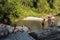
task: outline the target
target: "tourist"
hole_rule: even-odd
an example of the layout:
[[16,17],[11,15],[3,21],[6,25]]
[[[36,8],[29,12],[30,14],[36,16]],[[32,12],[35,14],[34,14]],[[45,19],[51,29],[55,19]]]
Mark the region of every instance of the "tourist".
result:
[[51,17],[49,15],[48,20],[48,27],[51,27]]
[[22,24],[21,30],[19,31],[24,32],[24,27],[23,29],[24,26]]
[[10,23],[9,18],[5,17],[2,19],[2,23],[6,25],[10,25]]
[[13,30],[13,33],[16,33],[18,30],[16,23]]
[[51,22],[51,27],[54,27],[54,22]]
[[44,29],[44,28],[45,24],[44,26],[45,20],[46,19],[43,19],[42,24],[42,29]]
[[56,19],[53,15],[51,18],[52,21],[51,26],[56,26]]
[[25,26],[23,24],[20,30],[23,32],[28,32],[28,28]]

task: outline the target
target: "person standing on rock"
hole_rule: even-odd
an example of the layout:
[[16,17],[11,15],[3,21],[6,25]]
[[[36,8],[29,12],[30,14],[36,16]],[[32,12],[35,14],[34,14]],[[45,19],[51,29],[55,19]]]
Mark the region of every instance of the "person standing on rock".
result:
[[44,28],[45,24],[44,26],[45,20],[46,19],[43,19],[42,24],[42,29],[44,29]]
[[52,20],[51,25],[51,27],[54,27],[54,22]]
[[48,27],[51,27],[51,17],[49,15],[48,20]]
[[22,25],[21,31],[24,32],[24,25]]
[[51,18],[52,22],[51,20],[51,27],[57,26],[56,25],[56,19],[53,15]]
[[12,32],[15,33],[18,31],[17,25],[15,24],[14,23],[14,28]]

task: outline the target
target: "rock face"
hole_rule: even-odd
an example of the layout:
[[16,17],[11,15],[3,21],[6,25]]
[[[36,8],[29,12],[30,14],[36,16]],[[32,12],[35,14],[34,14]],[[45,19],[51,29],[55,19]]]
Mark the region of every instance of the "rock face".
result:
[[6,25],[0,24],[0,38],[6,36],[10,33],[11,33],[13,29],[11,29],[13,28],[8,25]]
[[25,32],[19,32],[21,31],[17,32],[12,34],[10,34],[6,37],[0,39],[1,40],[36,40],[34,39]]
[[60,26],[55,27],[42,30],[38,32],[37,33],[39,40],[60,40]]
[[13,28],[6,25],[0,25],[0,40],[36,40],[34,38],[30,36],[27,32],[23,32],[19,31],[15,33],[12,33],[13,29]]
[[[20,32],[20,31],[16,32],[16,33],[11,33],[7,29],[4,28],[2,29],[2,27],[0,28],[0,40],[35,40],[36,39],[36,40],[60,40],[60,26],[52,27],[51,28],[47,28],[47,29],[41,30],[34,33],[30,33],[29,35],[28,33],[25,32]],[[9,33],[10,33],[10,34]]]

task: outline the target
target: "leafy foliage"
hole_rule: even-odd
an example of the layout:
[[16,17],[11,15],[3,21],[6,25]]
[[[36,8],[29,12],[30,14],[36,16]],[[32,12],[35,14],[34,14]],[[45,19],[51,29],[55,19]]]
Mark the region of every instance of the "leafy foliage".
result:
[[12,23],[13,22],[14,22],[15,19],[21,19],[28,16],[36,16],[34,17],[46,16],[47,14],[54,13],[60,13],[59,10],[60,12],[60,0],[0,0],[0,18],[1,20],[4,16],[5,14],[7,18],[8,17]]

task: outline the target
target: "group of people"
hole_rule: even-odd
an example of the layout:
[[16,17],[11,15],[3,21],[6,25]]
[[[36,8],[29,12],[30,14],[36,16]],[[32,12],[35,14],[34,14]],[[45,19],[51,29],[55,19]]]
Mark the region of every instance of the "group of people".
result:
[[[55,26],[56,18],[53,16],[48,16],[47,20],[48,25],[48,27],[54,27]],[[46,19],[44,18],[43,17],[42,25],[42,29],[44,29],[45,25],[47,25],[47,24],[45,24]]]
[[19,27],[15,24],[14,28],[13,26],[12,28],[5,17],[2,21],[4,22],[2,23],[0,23],[0,34],[1,36],[5,34],[4,33],[3,31],[7,30],[6,34],[7,33],[14,33],[19,31],[23,32],[25,32],[23,31],[28,32],[28,28],[24,26],[21,26]]
[[29,31],[27,27],[23,26],[18,27],[18,26],[11,27],[10,25],[0,24],[0,36],[3,37],[8,35],[11,34],[18,32],[20,32],[24,33],[25,32],[29,34],[32,32],[30,31]]
[[[48,22],[48,27],[54,27],[55,24],[54,24],[55,19],[54,16],[48,16],[47,21]],[[4,25],[5,24],[5,25],[9,25],[9,23],[6,18],[5,18],[2,20]],[[45,24],[46,19],[44,17],[42,22],[42,29],[44,29],[44,28],[46,24]],[[29,29],[25,27],[25,29],[24,29],[24,26],[19,27],[21,28],[21,31],[24,31],[26,28],[27,30],[30,30],[30,28]],[[18,29],[17,29],[17,25],[15,24],[13,32],[16,32]],[[53,21],[52,21],[53,20]],[[24,30],[23,30],[24,29]]]

